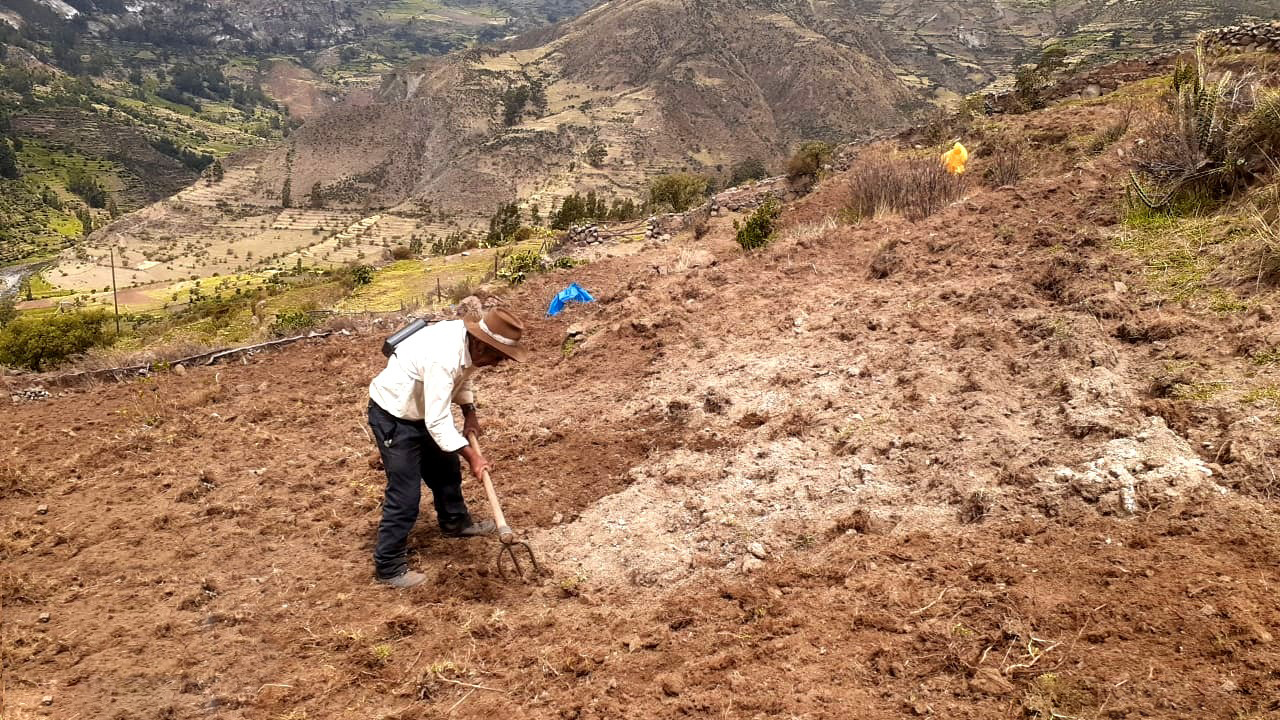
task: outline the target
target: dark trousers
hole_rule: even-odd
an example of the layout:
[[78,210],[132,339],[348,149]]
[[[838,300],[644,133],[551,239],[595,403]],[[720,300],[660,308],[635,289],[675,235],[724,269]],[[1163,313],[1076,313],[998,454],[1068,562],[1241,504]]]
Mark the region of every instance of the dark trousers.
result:
[[371,401],[369,405],[369,422],[378,445],[387,476],[387,484],[374,556],[376,574],[379,579],[393,578],[407,571],[407,540],[418,516],[423,481],[431,489],[438,522],[444,532],[455,532],[470,524],[470,516],[461,491],[462,474],[458,454],[442,451],[427,431],[423,421],[407,421],[390,414]]

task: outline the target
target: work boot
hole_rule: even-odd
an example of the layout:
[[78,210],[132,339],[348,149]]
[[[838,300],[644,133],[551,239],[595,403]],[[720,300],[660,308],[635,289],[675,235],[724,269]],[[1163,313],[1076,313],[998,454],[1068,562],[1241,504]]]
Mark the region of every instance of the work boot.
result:
[[395,577],[388,579],[379,579],[378,582],[397,589],[406,589],[414,587],[425,581],[426,577],[424,574],[418,572],[406,570],[407,571]]
[[496,526],[494,522],[490,520],[484,520],[477,522],[473,522],[468,525],[456,529],[448,528],[442,528],[442,534],[448,537],[462,538],[482,536],[491,534],[496,530]]

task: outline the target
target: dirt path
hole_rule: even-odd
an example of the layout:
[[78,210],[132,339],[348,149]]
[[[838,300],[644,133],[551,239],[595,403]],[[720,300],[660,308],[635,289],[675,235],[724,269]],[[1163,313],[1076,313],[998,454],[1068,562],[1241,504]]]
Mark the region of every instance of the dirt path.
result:
[[[1280,712],[1280,592],[1275,505],[1236,492],[1253,465],[1218,460],[1226,420],[1198,417],[1191,405],[1150,396],[1151,374],[1178,354],[1212,361],[1221,375],[1249,371],[1219,329],[1142,294],[1139,267],[1103,242],[1114,216],[1116,160],[1103,158],[1010,188],[984,191],[918,225],[885,218],[854,227],[813,227],[838,201],[823,190],[788,212],[784,236],[767,251],[743,258],[722,218],[700,245],[675,245],[536,278],[507,300],[530,319],[534,359],[484,375],[480,398],[511,523],[527,530],[555,575],[535,587],[503,584],[492,574],[493,542],[442,540],[426,516],[414,535],[414,562],[432,581],[401,595],[374,586],[368,567],[382,485],[362,422],[366,381],[379,369],[378,336],[340,337],[145,383],[94,388],[15,407],[0,420],[0,553],[9,700],[17,717],[226,718],[509,718],[1268,717]],[[540,316],[551,294],[576,279],[601,300],[553,320]],[[1098,127],[1109,110],[1082,106],[1030,117],[1032,123]],[[570,349],[562,344],[569,324],[581,324],[589,337]],[[1159,341],[1135,328],[1176,327]]]

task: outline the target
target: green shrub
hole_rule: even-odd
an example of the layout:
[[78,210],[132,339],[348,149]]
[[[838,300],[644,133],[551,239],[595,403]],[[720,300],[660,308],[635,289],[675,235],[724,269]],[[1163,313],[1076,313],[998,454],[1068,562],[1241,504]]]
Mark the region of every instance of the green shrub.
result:
[[474,244],[469,242],[467,237],[462,231],[455,231],[442,238],[433,239],[430,252],[433,255],[443,256],[456,254],[470,247],[474,247]]
[[108,319],[106,311],[95,310],[40,317],[19,317],[0,329],[0,364],[30,369],[38,372],[55,367],[72,357],[83,353],[93,347],[111,344],[103,327]]
[[521,284],[531,275],[545,270],[547,266],[542,255],[533,249],[512,254],[505,260],[497,274],[498,278],[507,282],[513,286]]
[[346,290],[352,290],[358,287],[369,284],[374,280],[374,269],[368,265],[353,263],[331,272],[333,275]]
[[571,258],[563,257],[554,261],[534,250],[528,250],[512,254],[507,257],[497,274],[498,278],[507,282],[513,286],[523,283],[529,276],[552,269],[571,268],[576,265]]
[[792,157],[788,164],[788,176],[792,178],[812,177],[816,176],[823,165],[830,159],[833,149],[829,144],[819,141],[814,141],[803,144]]
[[690,173],[676,173],[655,178],[650,185],[650,203],[653,207],[674,212],[685,212],[705,196],[709,182],[708,177]]
[[771,199],[754,211],[740,227],[735,220],[735,226],[737,230],[736,241],[744,251],[749,251],[764,247],[773,239],[774,225],[781,212],[781,208],[777,201]]
[[317,321],[310,311],[303,309],[297,308],[293,309],[284,309],[278,312],[272,327],[273,334],[282,337],[296,334],[307,331],[316,326]]

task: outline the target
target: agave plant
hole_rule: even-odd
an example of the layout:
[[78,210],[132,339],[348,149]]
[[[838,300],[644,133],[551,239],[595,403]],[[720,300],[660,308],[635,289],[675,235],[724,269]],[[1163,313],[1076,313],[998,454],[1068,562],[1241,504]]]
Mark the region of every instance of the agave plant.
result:
[[1236,192],[1264,169],[1266,156],[1280,141],[1280,93],[1262,90],[1251,77],[1225,72],[1215,82],[1209,83],[1203,55],[1199,53],[1194,64],[1182,64],[1175,70],[1169,113],[1153,126],[1149,141],[1138,149],[1136,168],[1131,174],[1131,185],[1136,197],[1152,209],[1162,209],[1180,201],[1206,197],[1216,199]]

